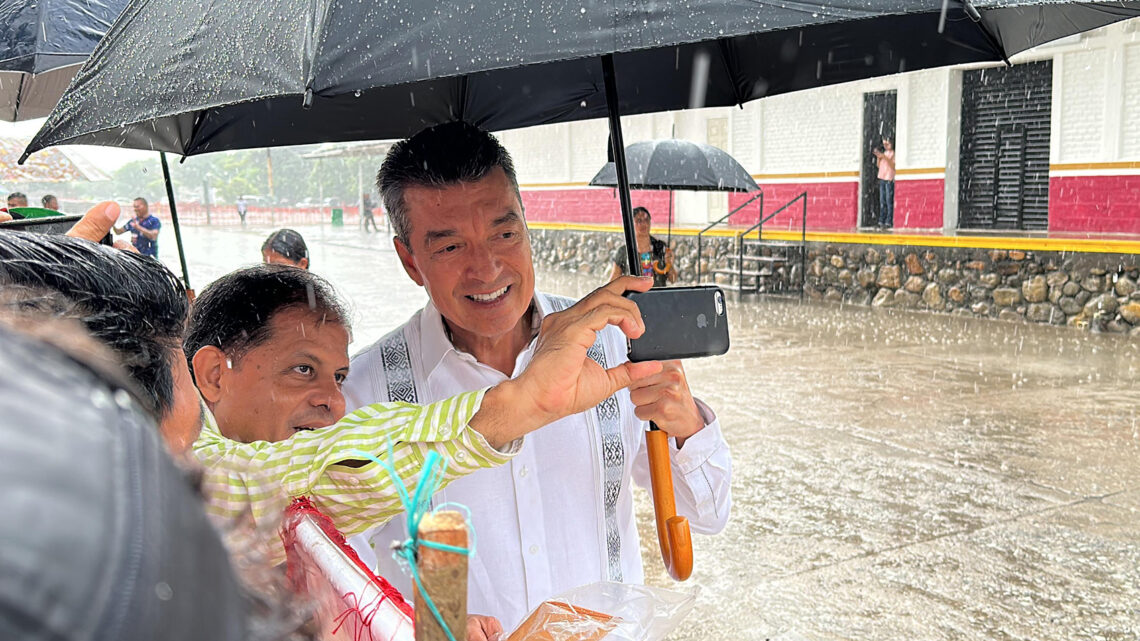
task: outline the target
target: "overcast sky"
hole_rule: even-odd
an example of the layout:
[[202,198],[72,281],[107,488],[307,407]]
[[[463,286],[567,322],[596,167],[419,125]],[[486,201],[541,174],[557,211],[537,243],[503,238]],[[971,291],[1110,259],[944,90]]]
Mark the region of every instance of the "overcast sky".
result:
[[[69,151],[77,151],[103,171],[110,174],[123,165],[134,160],[153,158],[154,152],[95,146],[76,145],[68,147]],[[26,141],[30,140],[44,123],[44,119],[39,119],[15,123],[0,121],[0,137],[11,138],[18,138]]]

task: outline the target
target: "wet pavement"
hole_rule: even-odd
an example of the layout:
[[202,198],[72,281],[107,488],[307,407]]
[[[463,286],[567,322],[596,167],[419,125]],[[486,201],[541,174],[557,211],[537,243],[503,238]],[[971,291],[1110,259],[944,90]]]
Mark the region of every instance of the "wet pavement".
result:
[[[686,366],[695,392],[718,412],[734,456],[734,508],[729,527],[717,537],[695,537],[695,575],[681,588],[700,587],[698,607],[671,639],[986,639],[1140,639],[1140,341],[1116,335],[1094,335],[1067,329],[904,312],[801,303],[792,299],[731,304],[733,349],[726,356],[692,361]],[[314,270],[330,279],[353,305],[356,319],[354,350],[371,342],[412,314],[427,298],[402,272],[387,237],[325,227],[300,228],[310,244]],[[256,262],[266,230],[185,229],[191,274],[196,287],[240,265]],[[648,582],[673,586],[660,565],[648,499],[642,492],[638,501]],[[540,289],[579,296],[600,283],[576,275],[539,272]],[[168,266],[178,264],[169,238],[161,249]]]

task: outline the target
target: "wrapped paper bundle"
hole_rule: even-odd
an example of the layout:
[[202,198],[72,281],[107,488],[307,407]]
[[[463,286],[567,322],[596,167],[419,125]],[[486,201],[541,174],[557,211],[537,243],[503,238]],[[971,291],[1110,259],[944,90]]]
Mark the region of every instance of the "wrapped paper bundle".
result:
[[297,594],[312,601],[320,638],[326,641],[414,641],[413,607],[388,582],[372,573],[361,561],[329,519],[314,508],[308,499],[297,499],[287,510],[283,522],[282,539],[286,548],[289,578]]
[[508,637],[508,641],[638,641],[661,641],[674,629],[693,607],[696,597],[695,592],[680,592],[647,586],[609,582],[599,582],[572,589],[539,605]]
[[507,641],[597,641],[603,638],[616,627],[618,622],[612,616],[557,601],[546,601],[536,608],[530,615],[511,635]]

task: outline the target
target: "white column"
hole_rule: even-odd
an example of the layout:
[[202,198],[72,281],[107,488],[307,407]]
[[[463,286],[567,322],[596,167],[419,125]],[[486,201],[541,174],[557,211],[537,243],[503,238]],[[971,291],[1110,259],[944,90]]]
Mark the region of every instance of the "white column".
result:
[[961,127],[963,71],[959,69],[949,70],[947,85],[946,116],[947,121],[946,154],[944,185],[943,230],[945,234],[955,234],[959,223],[959,190],[960,166],[959,157],[962,131]]

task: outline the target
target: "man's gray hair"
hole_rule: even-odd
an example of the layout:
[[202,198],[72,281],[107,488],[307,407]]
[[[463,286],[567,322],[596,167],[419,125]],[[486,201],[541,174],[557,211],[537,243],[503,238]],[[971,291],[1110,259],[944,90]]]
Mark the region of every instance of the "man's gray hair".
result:
[[450,122],[422,130],[410,138],[396,143],[389,151],[377,175],[377,185],[387,215],[396,235],[405,245],[409,244],[411,232],[404,192],[408,186],[439,188],[480,180],[496,167],[503,169],[521,204],[521,197],[512,159],[507,151],[494,136],[472,125],[462,122]]

